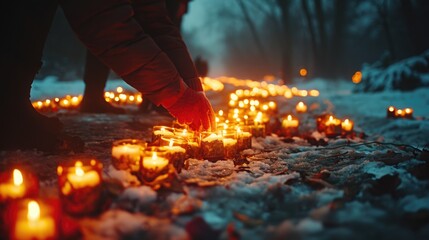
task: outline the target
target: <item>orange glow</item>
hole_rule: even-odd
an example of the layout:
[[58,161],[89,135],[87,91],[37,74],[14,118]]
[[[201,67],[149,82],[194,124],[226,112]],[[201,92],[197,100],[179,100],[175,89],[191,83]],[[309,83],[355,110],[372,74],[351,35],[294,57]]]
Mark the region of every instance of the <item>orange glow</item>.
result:
[[392,106],[391,105],[388,109],[389,112],[394,112],[395,108]]
[[362,78],[362,73],[359,71],[357,71],[357,73],[356,71],[352,77],[352,82],[356,84],[359,84],[361,82]]
[[307,69],[303,68],[302,67],[299,71],[300,76],[302,77],[306,77],[308,73]]

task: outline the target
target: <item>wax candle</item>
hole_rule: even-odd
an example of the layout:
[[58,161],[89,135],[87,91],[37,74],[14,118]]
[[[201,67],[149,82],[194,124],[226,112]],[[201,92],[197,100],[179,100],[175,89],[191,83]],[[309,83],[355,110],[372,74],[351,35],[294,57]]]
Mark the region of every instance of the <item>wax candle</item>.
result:
[[411,108],[405,108],[404,111],[404,118],[407,118],[412,119],[413,117],[413,109]]
[[251,131],[249,127],[244,126],[240,127],[240,126],[236,128],[237,138],[237,145],[238,151],[245,150],[243,149],[248,149],[252,147],[251,142],[252,144],[252,135],[250,131],[249,133],[249,129]]
[[[38,202],[34,200],[30,200],[27,205],[23,208],[18,210],[17,217],[13,232],[12,239],[20,239],[24,240],[26,239],[30,240],[35,239],[41,240],[44,239],[55,239],[58,237],[58,233],[56,224],[55,220],[53,216],[46,213],[48,213],[45,209],[41,209],[41,208]],[[44,206],[44,208],[48,208],[48,206]]]
[[145,149],[147,144],[143,141],[135,139],[123,139],[125,140],[114,141],[112,149],[112,164],[116,169],[123,170],[138,171],[140,167],[140,161],[144,154]]
[[325,123],[326,128],[325,129],[325,134],[329,137],[333,137],[338,135],[341,134],[341,129],[342,131],[341,124],[341,120],[338,119],[331,115]]
[[[171,138],[170,139],[162,138],[162,143],[166,142],[167,141],[169,142],[168,145],[162,145],[161,149],[165,150],[166,152],[166,157],[179,173],[180,173],[184,163],[184,161],[186,157],[186,149],[183,147],[186,147],[187,143],[181,139],[177,139]],[[174,145],[175,143],[179,145]]]
[[209,132],[206,132],[202,133],[201,145],[201,149],[202,157],[209,160],[214,161],[225,158],[224,157],[224,147],[223,138],[221,135],[214,133]]
[[57,168],[58,179],[60,194],[64,210],[69,214],[78,216],[96,213],[99,209],[100,205],[99,204],[101,196],[102,186],[101,184],[102,180],[101,169],[102,171],[102,165],[99,161],[92,159],[82,160],[72,162],[65,162]]
[[296,106],[296,112],[299,113],[305,113],[307,111],[307,107],[303,102],[299,102]]
[[387,118],[395,118],[396,116],[396,108],[392,106],[389,106],[387,109]]
[[155,180],[159,177],[164,174],[167,169],[169,162],[169,161],[166,157],[166,151],[161,147],[153,147],[145,151],[144,157],[141,162],[141,170],[140,168],[141,175],[143,179],[142,180],[146,182],[151,182]]
[[282,124],[282,135],[284,135],[286,137],[292,137],[297,135],[298,134],[299,120],[295,118],[291,115],[288,115],[287,117],[283,119]]
[[237,153],[237,140],[232,137],[234,136],[228,134],[224,136],[222,140],[223,141],[224,149],[224,156],[228,159],[234,159]]
[[12,200],[33,196],[37,195],[38,191],[38,180],[34,175],[27,173],[24,176],[21,171],[17,169],[13,169],[12,171],[2,172],[0,175],[0,202],[6,202]]
[[159,142],[161,137],[164,136],[174,136],[174,129],[169,127],[163,126],[154,126],[153,129],[152,139],[152,143],[154,143],[159,146]]
[[341,124],[343,132],[348,133],[352,132],[353,131],[354,123],[354,122],[348,119],[345,119]]

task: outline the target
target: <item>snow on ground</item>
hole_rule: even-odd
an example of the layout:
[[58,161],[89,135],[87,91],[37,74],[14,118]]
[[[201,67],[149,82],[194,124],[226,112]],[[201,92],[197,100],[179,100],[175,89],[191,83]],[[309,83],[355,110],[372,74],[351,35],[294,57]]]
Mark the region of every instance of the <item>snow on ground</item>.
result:
[[[292,141],[273,136],[253,139],[253,149],[244,151],[242,159],[211,162],[206,160],[188,159],[187,166],[179,175],[183,183],[184,193],[168,193],[156,192],[145,186],[138,186],[138,180],[127,172],[115,170],[110,165],[110,151],[112,141],[123,138],[140,138],[149,140],[152,123],[169,124],[170,118],[153,114],[142,115],[131,113],[122,115],[82,114],[74,111],[60,113],[60,118],[65,124],[67,133],[81,136],[86,142],[86,152],[77,154],[47,155],[34,151],[0,152],[2,167],[16,161],[33,166],[37,171],[44,187],[54,192],[56,182],[55,167],[59,161],[87,156],[94,156],[105,164],[105,177],[119,180],[127,189],[115,199],[111,209],[95,218],[86,218],[79,221],[86,239],[185,239],[190,235],[197,239],[226,239],[238,236],[242,239],[427,239],[429,235],[429,184],[427,170],[427,165],[418,160],[419,150],[405,144],[420,148],[428,143],[429,129],[428,117],[429,89],[418,89],[412,92],[352,93],[352,85],[345,82],[329,82],[318,79],[297,83],[298,88],[308,89],[317,88],[321,94],[318,98],[278,99],[281,112],[290,112],[298,101],[306,101],[312,110],[306,115],[300,117],[304,131],[315,138],[328,141],[326,146],[314,146],[307,139],[295,137]],[[367,138],[341,139],[328,139],[314,130],[314,116],[326,111],[334,113],[339,117],[348,117],[354,120],[358,130],[366,133]],[[82,81],[70,82],[54,82],[50,79],[34,83],[32,95],[33,99],[83,93]],[[385,118],[386,108],[391,105],[414,108],[416,120],[389,120]],[[207,94],[214,104],[215,109],[221,109],[227,93],[209,93]],[[107,90],[124,85],[120,80],[109,81]]]

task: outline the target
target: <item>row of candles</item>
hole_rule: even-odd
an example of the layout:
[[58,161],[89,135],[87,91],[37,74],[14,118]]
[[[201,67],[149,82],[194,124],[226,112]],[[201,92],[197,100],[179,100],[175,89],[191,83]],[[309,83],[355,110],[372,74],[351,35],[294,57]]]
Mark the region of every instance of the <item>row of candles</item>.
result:
[[[43,112],[54,112],[60,109],[74,109],[78,108],[81,102],[83,97],[82,95],[75,96],[69,95],[64,96],[66,97],[41,100],[32,102],[33,107],[37,110]],[[105,101],[111,103],[118,105],[140,105],[143,101],[142,94],[128,91],[121,87],[117,87],[115,91],[106,91],[104,94]]]
[[413,119],[413,110],[412,108],[398,109],[397,108],[393,106],[389,106],[387,109],[387,118],[402,118]]

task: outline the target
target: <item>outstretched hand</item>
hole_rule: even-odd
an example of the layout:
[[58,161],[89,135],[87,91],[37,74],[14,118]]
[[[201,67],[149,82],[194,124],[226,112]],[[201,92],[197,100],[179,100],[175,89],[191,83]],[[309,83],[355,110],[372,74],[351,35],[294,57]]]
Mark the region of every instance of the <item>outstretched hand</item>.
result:
[[194,130],[215,130],[215,117],[214,112],[211,105],[209,101],[203,92],[196,92],[189,87],[180,98],[171,106],[166,109],[170,112],[170,114],[177,118],[178,122],[182,124],[187,124]]

